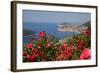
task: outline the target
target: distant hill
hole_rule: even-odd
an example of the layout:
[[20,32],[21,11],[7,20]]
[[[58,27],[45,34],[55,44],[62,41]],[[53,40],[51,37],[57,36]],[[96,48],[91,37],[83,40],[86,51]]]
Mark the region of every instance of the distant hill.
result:
[[92,22],[88,21],[85,23],[81,25],[87,27],[90,28],[91,28],[91,23]]
[[31,30],[27,29],[23,29],[23,34],[24,36],[28,35],[35,34],[35,32]]

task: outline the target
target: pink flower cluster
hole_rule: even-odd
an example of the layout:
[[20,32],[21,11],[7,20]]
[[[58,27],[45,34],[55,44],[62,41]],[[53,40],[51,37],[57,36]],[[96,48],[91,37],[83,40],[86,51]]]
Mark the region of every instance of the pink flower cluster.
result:
[[89,59],[91,59],[91,52],[90,48],[85,48],[82,52],[82,54],[80,56],[80,60]]
[[52,61],[65,60],[84,60],[91,59],[91,47],[90,43],[91,41],[90,42],[91,36],[91,30],[89,29],[84,30],[81,34],[80,34],[76,36],[72,36],[71,38],[66,40],[67,39],[57,40],[55,43],[52,39],[52,42],[50,36],[45,33],[47,32],[39,32],[38,37],[39,35],[39,37],[33,40],[29,44],[25,44],[24,47],[26,48],[24,48],[25,50],[23,52],[23,57],[25,62],[29,62],[42,61],[50,61],[48,60]]

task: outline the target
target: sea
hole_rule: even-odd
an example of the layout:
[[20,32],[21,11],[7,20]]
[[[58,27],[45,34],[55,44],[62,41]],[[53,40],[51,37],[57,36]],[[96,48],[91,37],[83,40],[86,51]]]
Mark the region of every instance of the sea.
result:
[[[62,32],[58,31],[58,25],[61,23],[36,23],[38,22],[34,23],[30,23],[26,22],[28,23],[23,23],[23,29],[27,29],[32,31],[35,32],[35,37],[38,37],[39,32],[44,31],[47,33],[49,33],[49,34],[54,36],[55,37],[59,39],[64,39],[62,38],[68,37],[73,35],[73,33],[76,34],[73,32]],[[30,39],[33,37],[28,35],[26,36],[27,35],[23,36],[23,43],[25,44],[29,43],[29,39]]]

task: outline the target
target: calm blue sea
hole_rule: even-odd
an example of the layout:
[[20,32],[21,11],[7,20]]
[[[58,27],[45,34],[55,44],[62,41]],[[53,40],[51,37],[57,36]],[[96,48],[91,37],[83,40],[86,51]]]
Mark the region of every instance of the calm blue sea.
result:
[[[59,24],[57,23],[24,23],[23,25],[23,29],[26,29],[36,32],[35,36],[36,35],[37,37],[39,32],[44,31],[50,34],[51,35],[52,35],[60,39],[61,39],[67,36],[72,36],[73,34],[73,32],[61,32],[57,30]],[[23,43],[28,43],[29,41],[28,40],[32,37],[30,36],[23,36]]]

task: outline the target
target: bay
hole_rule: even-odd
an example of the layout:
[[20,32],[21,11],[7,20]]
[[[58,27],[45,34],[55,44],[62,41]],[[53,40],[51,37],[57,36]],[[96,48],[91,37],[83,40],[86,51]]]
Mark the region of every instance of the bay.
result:
[[[73,32],[61,32],[57,30],[59,29],[57,29],[59,24],[62,24],[60,23],[41,23],[36,22],[32,23],[23,23],[23,29],[27,29],[32,31],[35,32],[35,37],[38,37],[39,32],[44,31],[49,34],[54,36],[59,39],[64,39],[62,38],[68,37],[73,35]],[[28,36],[23,36],[23,43],[28,43],[29,42],[29,38],[30,39],[33,37],[26,35]]]

